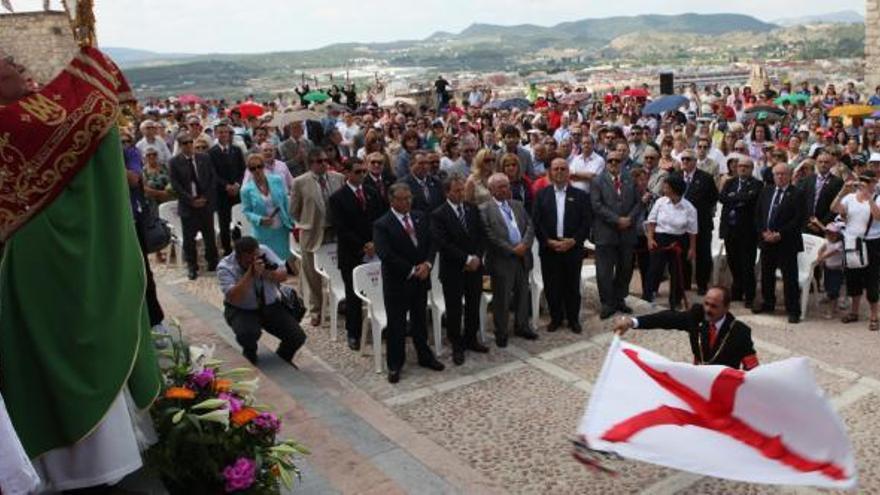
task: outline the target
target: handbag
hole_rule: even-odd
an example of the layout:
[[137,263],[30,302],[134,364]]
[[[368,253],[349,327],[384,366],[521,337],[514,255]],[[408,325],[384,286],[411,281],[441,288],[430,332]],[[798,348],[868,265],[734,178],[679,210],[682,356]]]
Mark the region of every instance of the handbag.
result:
[[146,220],[144,228],[144,243],[147,254],[152,254],[160,251],[164,249],[170,244],[172,237],[172,233],[171,228],[167,221],[157,216],[152,216]]
[[303,301],[293,287],[285,285],[281,285],[279,288],[281,302],[286,307],[297,322],[301,322],[307,312]]

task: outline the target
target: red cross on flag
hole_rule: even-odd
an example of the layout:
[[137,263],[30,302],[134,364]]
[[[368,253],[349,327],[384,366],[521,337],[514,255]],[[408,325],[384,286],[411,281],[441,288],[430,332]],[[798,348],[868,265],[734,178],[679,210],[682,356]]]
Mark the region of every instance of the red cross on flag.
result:
[[815,380],[806,358],[794,358],[763,365],[747,373],[718,365],[700,366],[675,362],[614,337],[578,430],[592,449],[617,453],[624,457],[705,475],[746,482],[840,488],[855,488],[857,479],[853,453],[844,426]]

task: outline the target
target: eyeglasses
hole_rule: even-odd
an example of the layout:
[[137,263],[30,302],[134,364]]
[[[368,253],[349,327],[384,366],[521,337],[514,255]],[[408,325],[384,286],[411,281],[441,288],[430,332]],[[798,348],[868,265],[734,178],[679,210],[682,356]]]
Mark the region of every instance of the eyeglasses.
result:
[[484,158],[483,163],[494,163],[496,160],[493,158]]
[[350,172],[356,175],[362,175],[366,173],[366,170],[364,169],[355,169]]
[[700,149],[707,149],[710,148],[706,145],[698,145],[697,148]]
[[685,161],[692,161],[696,160],[692,157],[681,157],[680,160],[684,162]]
[[194,143],[193,142],[193,140],[183,140],[178,142],[182,145],[186,145]]
[[658,159],[659,157],[655,155],[647,155],[642,158],[645,160],[651,160]]
[[248,169],[249,170],[253,172],[254,171],[265,168],[264,167],[264,165],[259,165],[255,166],[249,166]]
[[374,160],[369,162],[369,163],[375,165],[384,165],[384,161],[378,160]]
[[617,159],[609,159],[608,158],[607,163],[620,163],[621,160]]

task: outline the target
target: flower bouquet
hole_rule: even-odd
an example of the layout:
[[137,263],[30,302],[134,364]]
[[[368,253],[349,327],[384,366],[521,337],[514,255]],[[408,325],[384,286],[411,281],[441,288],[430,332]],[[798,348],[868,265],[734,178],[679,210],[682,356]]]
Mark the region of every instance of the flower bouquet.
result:
[[257,403],[253,395],[259,378],[251,378],[253,371],[248,368],[221,370],[221,362],[212,358],[214,347],[188,346],[181,337],[174,340],[170,348],[162,352],[162,368],[164,383],[162,394],[151,409],[159,440],[146,454],[147,464],[161,479],[170,493],[205,494],[226,493],[279,494],[282,484],[290,489],[301,474],[294,462],[295,455],[309,453],[304,447],[291,440],[278,440],[281,425],[279,418]]

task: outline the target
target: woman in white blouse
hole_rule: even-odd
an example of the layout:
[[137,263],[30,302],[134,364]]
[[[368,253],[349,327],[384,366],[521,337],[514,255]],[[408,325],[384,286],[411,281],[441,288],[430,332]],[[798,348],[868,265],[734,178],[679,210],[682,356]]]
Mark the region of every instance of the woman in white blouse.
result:
[[695,258],[696,240],[698,229],[697,211],[693,205],[683,197],[685,182],[677,173],[666,178],[663,185],[664,196],[658,199],[654,204],[645,223],[647,246],[650,253],[649,282],[650,292],[646,299],[652,302],[668,264],[670,273],[670,288],[669,297],[670,309],[677,309],[684,298],[684,290],[682,284],[684,262],[688,263]]

